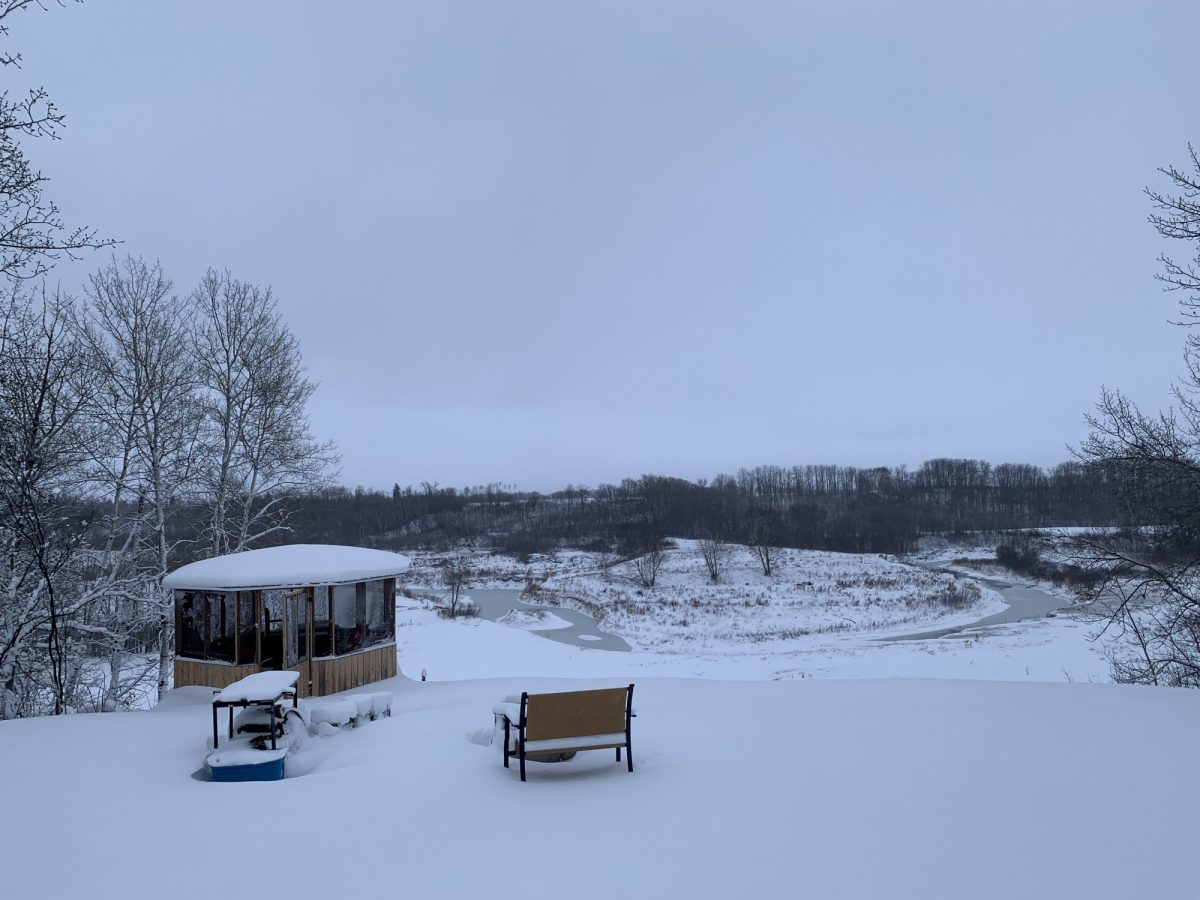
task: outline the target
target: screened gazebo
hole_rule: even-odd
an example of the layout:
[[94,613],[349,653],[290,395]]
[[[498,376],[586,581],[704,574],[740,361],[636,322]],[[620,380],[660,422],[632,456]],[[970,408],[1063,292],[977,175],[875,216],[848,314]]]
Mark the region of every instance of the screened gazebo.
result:
[[300,696],[323,696],[397,675],[395,612],[396,578],[408,569],[409,558],[391,552],[347,546],[297,544],[246,551],[191,563],[164,577],[163,585],[175,591],[175,686],[196,685],[222,688],[252,673],[276,670],[298,671]]

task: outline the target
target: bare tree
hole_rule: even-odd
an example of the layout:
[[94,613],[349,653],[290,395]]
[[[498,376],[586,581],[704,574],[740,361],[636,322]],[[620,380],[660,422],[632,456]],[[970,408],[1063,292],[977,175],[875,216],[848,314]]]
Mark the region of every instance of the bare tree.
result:
[[[1090,435],[1076,453],[1082,460],[1105,468],[1119,485],[1128,528],[1121,531],[1079,537],[1077,559],[1103,575],[1092,591],[1093,606],[1107,618],[1107,628],[1126,639],[1112,658],[1114,677],[1122,681],[1200,687],[1200,338],[1189,332],[1185,345],[1186,372],[1173,389],[1178,408],[1151,415],[1142,413],[1132,401],[1115,391],[1104,389],[1094,414],[1088,417]],[[1168,290],[1180,292],[1181,325],[1200,324],[1200,159],[1190,147],[1191,172],[1170,167],[1160,170],[1171,184],[1167,192],[1147,190],[1156,210],[1150,219],[1163,237],[1191,242],[1192,262],[1179,263],[1164,254],[1161,278]]]
[[613,568],[621,561],[618,555],[607,547],[600,550],[595,553],[595,559],[596,569],[599,573],[602,579],[607,583],[612,581],[613,573]]
[[730,547],[712,532],[698,540],[698,546],[707,572],[711,582],[717,583],[726,570],[730,554]]
[[449,618],[456,618],[464,612],[464,598],[463,591],[470,587],[471,582],[475,576],[474,572],[461,557],[455,557],[448,561],[442,572],[442,583],[446,586],[448,603],[447,611]]
[[752,553],[759,563],[764,576],[772,577],[777,548],[782,531],[777,514],[770,510],[757,512],[753,519],[748,543]]
[[[1158,170],[1168,179],[1172,190],[1162,191],[1146,188],[1146,193],[1153,203],[1155,211],[1150,217],[1150,221],[1162,236],[1170,239],[1196,242],[1191,262],[1180,263],[1166,253],[1159,257],[1164,270],[1156,276],[1168,291],[1182,291],[1186,296],[1179,302],[1185,325],[1200,322],[1200,157],[1194,147],[1189,145],[1190,171],[1170,166]],[[1199,339],[1193,334],[1187,336],[1188,346],[1194,350]]]
[[204,542],[213,555],[245,549],[279,532],[286,531],[295,496],[326,486],[339,458],[332,443],[317,444],[310,432],[306,405],[316,386],[305,376],[298,342],[281,319],[271,290],[238,280],[229,273],[209,270],[191,297],[198,310],[197,354],[203,391],[205,462],[201,470],[207,513]]
[[[76,251],[113,245],[113,240],[98,238],[94,230],[87,228],[71,229],[65,226],[57,205],[43,196],[43,188],[48,179],[30,164],[20,143],[22,138],[58,140],[64,117],[53,104],[44,88],[38,87],[23,93],[5,89],[0,95],[0,273],[12,280],[36,278],[44,274],[62,254],[75,259]],[[0,39],[7,38],[12,15],[29,9],[44,8],[40,0],[0,0]],[[0,69],[11,71],[19,67],[20,53],[0,51]]]
[[87,515],[69,499],[79,488],[90,437],[86,412],[93,386],[86,352],[71,332],[72,301],[59,295],[37,297],[14,286],[4,310],[0,344],[0,543],[5,568],[0,606],[0,718],[40,712],[42,698],[49,697],[51,711],[58,714],[69,710],[79,670],[70,648],[70,623],[86,601],[75,596],[80,558],[79,549],[87,529]]
[[645,588],[650,589],[654,588],[661,568],[666,558],[667,552],[662,539],[652,539],[648,543],[644,552],[633,559],[631,563],[634,573],[635,581]]
[[[1114,678],[1122,681],[1200,687],[1200,521],[1200,458],[1197,454],[1200,420],[1186,403],[1180,411],[1146,415],[1121,394],[1105,389],[1094,415],[1087,417],[1092,432],[1077,452],[1084,459],[1106,465],[1120,484],[1128,518],[1126,529],[1079,535],[1074,540],[1075,560],[1101,576],[1090,591],[1093,611],[1106,619],[1106,629],[1123,640],[1110,657]],[[1182,384],[1178,396],[1185,397]]]

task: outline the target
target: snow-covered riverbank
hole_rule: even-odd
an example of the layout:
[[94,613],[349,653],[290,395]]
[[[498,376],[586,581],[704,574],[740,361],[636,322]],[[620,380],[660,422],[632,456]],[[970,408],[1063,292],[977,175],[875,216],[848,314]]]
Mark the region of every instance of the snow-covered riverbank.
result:
[[[491,634],[494,622],[441,622],[414,602],[399,616],[401,645],[442,678],[512,675],[513,660],[538,660],[551,673],[607,674],[628,669],[701,677],[787,679],[818,677],[934,677],[1058,681],[1106,681],[1109,677],[1103,642],[1095,641],[1096,627],[1070,615],[975,630],[934,640],[882,643],[880,637],[967,625],[1007,608],[1000,594],[982,584],[977,601],[956,609],[936,599],[955,578],[882,556],[790,551],[780,553],[772,578],[765,577],[745,547],[731,547],[730,565],[720,584],[710,584],[694,543],[682,541],[667,555],[654,592],[637,585],[628,565],[603,568],[597,555],[574,550],[532,559],[527,563],[480,553],[468,561],[482,574],[473,583],[516,590],[532,585],[524,599],[533,605],[564,605],[598,616],[604,629],[633,643],[633,658],[616,663],[597,652],[565,647],[543,648],[526,642],[550,643],[534,635]],[[446,555],[417,556],[415,582],[434,586]],[[464,639],[474,646],[466,656],[457,653]]]
[[[770,576],[765,575],[748,547],[732,544],[723,548],[722,570],[717,581],[710,579],[697,542],[679,539],[667,550],[653,587],[643,582],[631,560],[614,565],[598,555],[575,550],[533,558],[523,567],[509,558],[478,554],[467,563],[479,573],[472,581],[478,587],[523,586],[530,604],[577,609],[595,618],[607,632],[619,635],[636,648],[665,653],[728,652],[758,645],[768,646],[820,636],[882,634],[966,623],[1004,608],[997,594],[970,581],[880,556],[777,549]],[[418,556],[409,579],[414,584],[436,585],[445,556]]]

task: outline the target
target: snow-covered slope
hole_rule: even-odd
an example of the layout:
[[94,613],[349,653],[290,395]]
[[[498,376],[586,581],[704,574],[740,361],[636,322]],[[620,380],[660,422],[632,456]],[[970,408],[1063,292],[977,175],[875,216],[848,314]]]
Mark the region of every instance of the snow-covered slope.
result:
[[201,763],[210,722],[205,689],[182,688],[154,711],[0,722],[0,764],[4,785],[0,833],[0,895],[15,900],[72,897],[210,898],[235,885],[253,895],[296,898],[387,896],[456,898],[552,893],[575,897],[1024,898],[1191,896],[1196,884],[1191,838],[1200,785],[1190,774],[1200,749],[1200,692],[1105,685],[903,680],[735,682],[643,678],[636,683],[633,775],[600,750],[558,765],[531,765],[530,781],[522,785],[487,741],[492,703],[511,692],[598,686],[606,681],[523,678],[421,683],[399,678],[380,686],[396,691],[395,716],[330,738],[311,738],[288,763],[299,776],[275,783],[216,785],[187,777]]

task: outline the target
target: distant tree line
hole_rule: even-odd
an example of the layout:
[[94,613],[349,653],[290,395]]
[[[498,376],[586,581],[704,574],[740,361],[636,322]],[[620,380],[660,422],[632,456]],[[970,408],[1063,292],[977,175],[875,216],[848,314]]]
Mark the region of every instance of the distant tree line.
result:
[[1108,525],[1120,522],[1116,485],[1107,466],[1067,461],[1050,469],[1024,464],[993,465],[973,459],[933,459],[911,471],[906,468],[860,468],[831,465],[761,466],[699,482],[651,474],[593,488],[573,485],[545,495],[498,484],[457,489],[426,483],[417,488],[394,486],[390,492],[332,487],[305,498],[294,520],[294,539],[405,548],[446,548],[465,543],[484,543],[519,555],[572,546],[634,555],[668,536],[719,539],[761,547],[780,546],[853,552],[908,552],[924,534],[990,531],[1062,525]]

